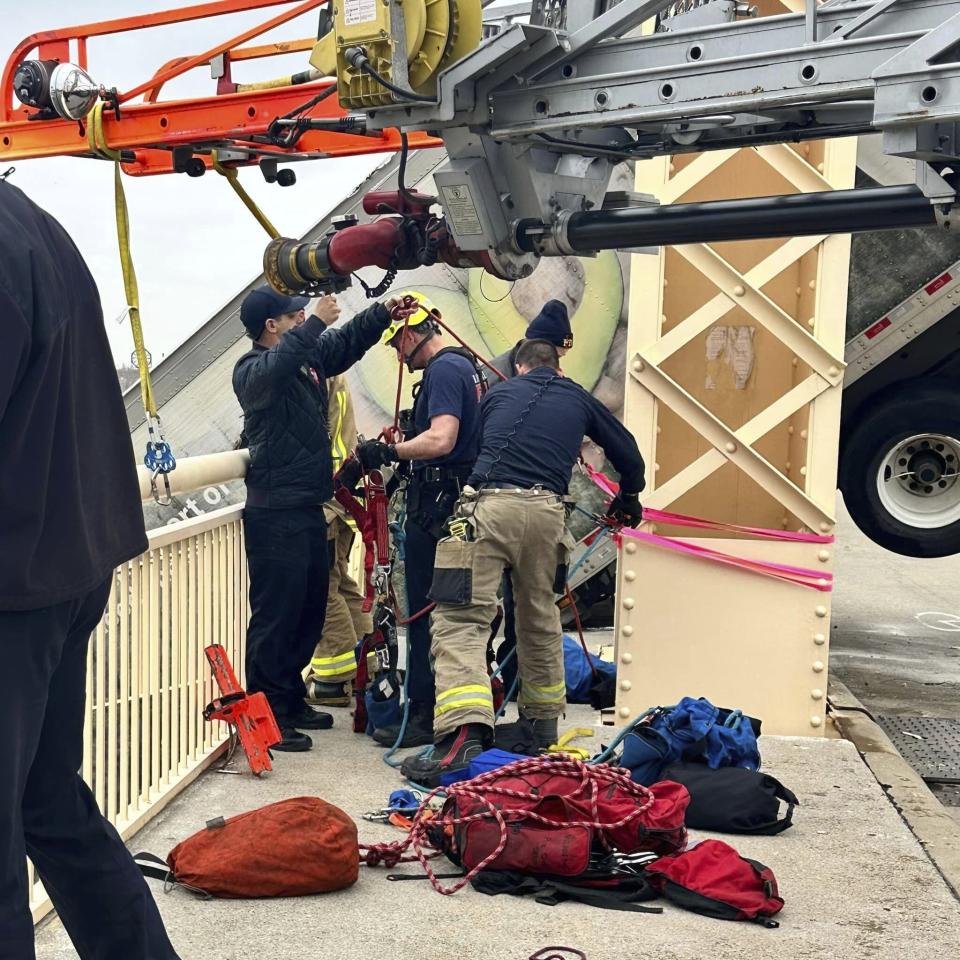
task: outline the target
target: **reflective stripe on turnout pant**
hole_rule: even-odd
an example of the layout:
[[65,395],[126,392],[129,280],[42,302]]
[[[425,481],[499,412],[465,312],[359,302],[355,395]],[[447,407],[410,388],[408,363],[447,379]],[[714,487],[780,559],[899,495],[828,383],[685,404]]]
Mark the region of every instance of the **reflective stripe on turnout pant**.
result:
[[[512,566],[517,628],[517,655],[522,684],[519,703],[525,715],[533,719],[550,719],[561,716],[566,705],[561,622],[553,588],[566,518],[559,496],[547,492],[492,490],[466,500],[465,512],[472,515],[475,539],[467,545],[472,576],[472,600],[466,604],[438,603],[432,617],[432,647],[437,694],[434,725],[435,739],[470,721],[493,726],[493,707],[485,656],[489,626],[496,612],[498,586],[505,566]],[[440,541],[436,566],[442,566],[445,542],[454,550],[459,541]]]
[[355,678],[357,667],[354,652],[358,641],[372,631],[372,614],[363,612],[364,597],[359,586],[349,573],[350,553],[356,534],[340,513],[329,510],[329,504],[326,513],[328,524],[328,544],[330,548],[329,586],[326,614],[321,637],[315,649],[312,661],[312,675],[326,683],[341,683]]

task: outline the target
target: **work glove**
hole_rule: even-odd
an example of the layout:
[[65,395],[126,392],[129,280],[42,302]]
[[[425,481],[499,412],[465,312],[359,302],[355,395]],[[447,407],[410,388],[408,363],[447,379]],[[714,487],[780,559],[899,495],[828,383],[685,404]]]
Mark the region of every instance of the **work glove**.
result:
[[350,457],[344,463],[341,468],[334,477],[335,486],[344,486],[351,492],[355,490],[359,483],[363,473],[363,468],[357,457]]
[[613,500],[607,514],[618,523],[628,527],[635,527],[642,519],[642,507],[640,503],[638,494],[625,494],[621,492]]
[[357,449],[357,457],[365,471],[373,470],[397,461],[396,446],[375,440],[369,440],[359,445]]

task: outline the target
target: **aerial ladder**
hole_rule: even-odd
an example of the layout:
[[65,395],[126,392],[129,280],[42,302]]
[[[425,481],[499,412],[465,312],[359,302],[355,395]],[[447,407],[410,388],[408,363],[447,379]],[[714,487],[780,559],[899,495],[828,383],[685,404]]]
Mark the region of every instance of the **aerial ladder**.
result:
[[[313,293],[343,290],[357,269],[377,266],[391,274],[436,263],[479,268],[510,282],[530,276],[543,257],[588,256],[607,249],[659,248],[659,255],[635,258],[625,417],[652,468],[646,502],[664,510],[723,473],[743,478],[707,501],[714,520],[772,526],[770,502],[784,530],[810,533],[810,540],[685,539],[735,549],[752,562],[817,568],[830,581],[842,360],[849,233],[934,225],[950,230],[955,212],[960,108],[960,0],[881,0],[875,2],[636,0],[535,0],[528,16],[485,31],[480,0],[425,3],[335,0],[330,13],[319,0],[227,0],[29,37],[11,54],[0,81],[0,159],[91,153],[90,112],[102,103],[100,137],[130,175],[179,172],[198,177],[214,165],[234,170],[257,163],[268,180],[289,183],[294,163],[320,157],[443,146],[449,162],[435,174],[436,197],[399,187],[366,197],[367,222],[345,220],[316,242],[272,238],[263,257],[267,277],[278,290]],[[619,662],[618,721],[628,720],[646,706],[694,691],[769,719],[769,732],[815,734],[824,730],[830,595],[627,543],[619,564],[616,631]],[[93,80],[86,57],[87,39],[150,25],[283,5],[284,13],[205,52],[176,59],[126,92]],[[748,318],[786,360],[787,372],[763,409],[711,410],[708,395],[683,379],[683,358],[730,313]],[[854,190],[851,137],[880,132],[887,155],[915,160],[916,183]],[[786,189],[751,197],[751,183],[736,184],[722,200],[697,193],[700,177],[739,156],[777,159]],[[232,82],[231,64],[295,49],[310,63],[300,74],[243,85]],[[321,13],[317,36],[285,47],[244,45],[281,23],[316,8]],[[209,64],[217,90],[208,98],[165,102],[162,87],[176,76]],[[666,283],[673,252],[712,287],[714,295],[686,304]],[[608,191],[613,168],[636,161],[638,191]],[[730,240],[758,243],[753,260],[727,252]],[[674,436],[693,453],[671,464]],[[785,277],[794,299],[772,288]]]

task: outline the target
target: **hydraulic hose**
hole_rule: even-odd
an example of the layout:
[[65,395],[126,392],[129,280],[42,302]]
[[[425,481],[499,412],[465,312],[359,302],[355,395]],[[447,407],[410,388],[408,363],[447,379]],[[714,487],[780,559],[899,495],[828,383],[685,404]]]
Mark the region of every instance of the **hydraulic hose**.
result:
[[[571,250],[584,253],[607,249],[683,244],[898,229],[935,225],[935,208],[915,185],[898,186],[658,206],[579,212],[571,215],[565,226],[565,239]],[[549,228],[535,220],[522,220],[517,229],[518,246],[526,252],[532,252],[543,237],[549,235]]]

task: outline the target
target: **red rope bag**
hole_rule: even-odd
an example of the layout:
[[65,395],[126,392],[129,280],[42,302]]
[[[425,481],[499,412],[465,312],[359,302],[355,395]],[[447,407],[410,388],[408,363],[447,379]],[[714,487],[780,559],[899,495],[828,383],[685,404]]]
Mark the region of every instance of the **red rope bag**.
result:
[[[402,842],[363,848],[368,865],[384,862],[388,866],[414,859],[421,861],[435,889],[446,895],[458,891],[483,869],[510,870],[562,877],[575,877],[588,871],[591,853],[611,849],[626,854],[648,852],[664,855],[681,850],[687,840],[683,817],[690,798],[685,787],[667,780],[648,788],[633,782],[625,771],[602,764],[590,765],[574,759],[543,757],[520,761],[446,788],[447,798],[438,818],[422,819],[426,804],[418,812],[408,837]],[[467,870],[466,876],[447,889],[440,885],[427,861],[440,852]],[[414,856],[403,855],[412,846]]]

